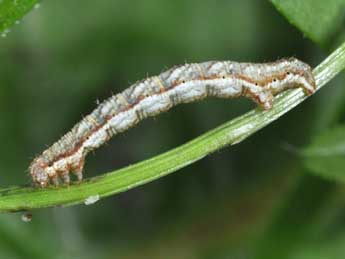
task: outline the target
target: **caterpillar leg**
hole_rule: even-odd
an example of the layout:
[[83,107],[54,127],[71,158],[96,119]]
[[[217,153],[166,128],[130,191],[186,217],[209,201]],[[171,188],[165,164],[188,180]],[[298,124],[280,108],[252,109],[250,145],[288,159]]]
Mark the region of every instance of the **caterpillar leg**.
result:
[[72,169],[74,175],[76,175],[77,179],[77,183],[80,183],[82,181],[83,177],[83,171],[85,160],[86,159],[82,159],[77,166],[74,167],[73,170]]
[[69,185],[70,183],[70,176],[68,171],[64,171],[60,173],[60,175],[65,185]]
[[83,177],[82,171],[81,170],[79,171],[72,172],[76,175],[77,179],[77,183],[80,183],[82,181]]
[[49,177],[51,182],[54,186],[58,186],[59,185],[58,176],[57,174],[54,175]]
[[262,109],[267,110],[269,110],[272,106],[273,100],[273,96],[270,90],[259,86],[252,86],[246,87],[248,86],[243,86],[243,96],[245,96],[249,98],[259,105]]
[[255,96],[255,102],[259,104],[262,109],[267,110],[271,109],[273,102],[273,95],[268,91],[264,91]]
[[302,87],[303,92],[307,95],[312,95],[315,91],[315,90],[314,86],[313,86],[309,84],[301,84],[303,85],[298,85],[294,88],[297,88]]

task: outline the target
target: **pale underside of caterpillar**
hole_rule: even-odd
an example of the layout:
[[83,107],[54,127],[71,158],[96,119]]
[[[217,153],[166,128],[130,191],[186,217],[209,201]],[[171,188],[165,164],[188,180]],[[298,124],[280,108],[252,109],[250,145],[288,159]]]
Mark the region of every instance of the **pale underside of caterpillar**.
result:
[[90,114],[85,117],[58,141],[33,160],[30,166],[30,173],[35,185],[44,187],[50,184],[58,185],[61,180],[66,184],[70,184],[70,173],[74,173],[80,183],[82,176],[85,158],[89,152],[99,147],[115,135],[132,127],[147,117],[155,116],[181,103],[188,103],[203,99],[207,97],[232,98],[243,96],[251,99],[266,111],[272,107],[273,96],[287,89],[301,87],[308,96],[315,92],[315,81],[309,65],[295,58],[290,58],[268,63],[241,63],[229,61],[212,61],[200,63],[187,64],[170,69],[157,76],[150,77],[134,84],[121,93],[115,95],[104,101]]

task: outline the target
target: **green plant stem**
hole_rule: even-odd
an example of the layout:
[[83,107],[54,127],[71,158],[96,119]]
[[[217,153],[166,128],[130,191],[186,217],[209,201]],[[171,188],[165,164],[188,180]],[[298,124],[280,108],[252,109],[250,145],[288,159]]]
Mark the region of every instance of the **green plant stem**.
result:
[[[0,189],[0,211],[3,212],[35,209],[56,206],[65,206],[83,203],[88,198],[97,199],[125,191],[154,180],[176,171],[181,168],[193,163],[201,159],[207,155],[226,146],[238,143],[275,120],[299,104],[307,98],[301,89],[295,89],[282,93],[275,98],[273,108],[268,111],[263,111],[257,108],[218,127],[202,135],[187,143],[167,152],[149,159],[116,171],[92,178],[81,183],[69,186],[49,187],[44,189],[28,187],[12,187],[4,189]],[[338,49],[313,70],[318,89],[322,87],[345,67],[345,42]]]

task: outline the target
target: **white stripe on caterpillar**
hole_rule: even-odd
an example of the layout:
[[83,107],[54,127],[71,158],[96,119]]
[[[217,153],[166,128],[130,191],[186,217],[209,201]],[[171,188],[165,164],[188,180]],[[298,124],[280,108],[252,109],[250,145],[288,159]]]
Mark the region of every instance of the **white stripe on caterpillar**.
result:
[[287,89],[301,87],[308,96],[316,90],[315,82],[310,66],[294,58],[288,58],[269,63],[241,63],[229,61],[212,61],[195,64],[188,64],[170,69],[157,76],[150,77],[134,84],[122,92],[109,98],[100,104],[92,113],[87,116],[58,141],[33,160],[30,166],[30,171],[34,184],[43,187],[52,183],[58,186],[60,177],[66,184],[70,183],[70,172],[74,173],[80,182],[82,179],[82,172],[86,155],[91,151],[101,146],[113,136],[134,126],[145,118],[157,115],[168,110],[177,104],[193,102],[211,96],[221,98],[232,98],[243,96],[251,99],[264,109],[271,109],[273,96]]

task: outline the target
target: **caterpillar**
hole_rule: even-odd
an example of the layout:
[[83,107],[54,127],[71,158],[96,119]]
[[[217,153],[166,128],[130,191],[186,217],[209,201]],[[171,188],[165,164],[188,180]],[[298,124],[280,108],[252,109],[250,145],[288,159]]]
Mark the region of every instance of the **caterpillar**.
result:
[[243,96],[252,100],[266,111],[272,107],[273,96],[287,89],[296,88],[302,88],[306,95],[312,95],[316,88],[310,65],[295,58],[288,58],[266,63],[242,63],[230,61],[212,61],[188,64],[174,67],[156,76],[149,77],[134,84],[120,93],[112,96],[98,105],[91,113],[85,117],[58,141],[33,160],[29,168],[33,183],[37,186],[45,187],[51,184],[57,185],[61,182],[70,184],[70,173],[74,173],[79,183],[83,177],[83,169],[86,155],[91,151],[99,147],[114,136],[131,128],[147,117],[155,116],[168,110],[178,104],[193,102],[207,97],[232,98]]

